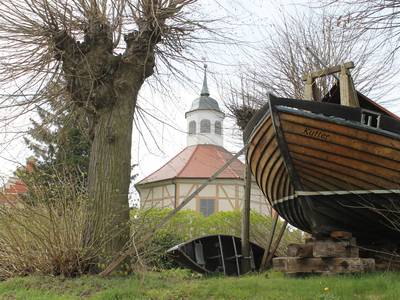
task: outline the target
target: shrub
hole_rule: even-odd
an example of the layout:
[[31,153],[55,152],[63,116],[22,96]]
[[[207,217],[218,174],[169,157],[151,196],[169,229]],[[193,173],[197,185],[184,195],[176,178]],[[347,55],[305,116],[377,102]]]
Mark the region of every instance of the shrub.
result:
[[[188,210],[178,212],[163,228],[156,231],[152,239],[144,245],[139,242],[136,243],[141,245],[140,257],[141,263],[154,269],[164,269],[178,266],[165,255],[165,251],[178,244],[199,237],[214,234],[223,234],[239,236],[241,235],[242,216],[241,211],[219,212],[207,217],[197,212]],[[172,210],[170,209],[157,209],[153,208],[146,210],[132,210],[132,229],[134,236],[141,237],[146,232],[153,229],[156,224]],[[272,224],[271,218],[252,211],[250,217],[250,240],[258,244],[263,247],[266,247]],[[302,236],[300,230],[287,229],[283,237],[277,254],[284,256],[288,243],[301,242]],[[277,232],[283,223],[279,222]]]
[[69,198],[69,187],[64,191],[58,190],[58,201],[40,200],[37,196],[33,205],[21,200],[16,206],[0,206],[0,278],[4,278],[27,275],[33,273],[70,276],[74,276],[85,273],[92,269],[101,255],[102,247],[108,235],[104,235],[104,240],[91,244],[84,243],[87,226],[86,219],[91,216],[86,205],[86,196],[82,194]]
[[[232,211],[230,212],[219,212],[212,215],[205,219],[205,221],[201,227],[202,233],[201,231],[198,236],[210,234],[227,234],[241,237],[242,219],[242,215],[241,211]],[[250,241],[254,242],[266,249],[271,230],[273,221],[271,217],[263,215],[254,211],[251,211],[250,216]],[[277,251],[277,255],[281,256],[285,255],[288,244],[293,243],[300,243],[302,240],[302,235],[301,231],[291,228],[287,228]],[[277,226],[276,233],[281,229],[283,222],[279,221]]]
[[179,267],[177,264],[166,256],[166,250],[197,235],[193,232],[199,225],[204,217],[200,214],[196,212],[188,210],[178,212],[165,226],[156,231],[156,232],[150,241],[142,242],[140,238],[145,235],[150,231],[154,229],[158,222],[168,214],[172,210],[168,209],[148,209],[146,210],[136,209],[131,210],[132,230],[132,244],[133,250],[136,255],[133,258],[133,268],[142,267],[156,269],[166,269]]

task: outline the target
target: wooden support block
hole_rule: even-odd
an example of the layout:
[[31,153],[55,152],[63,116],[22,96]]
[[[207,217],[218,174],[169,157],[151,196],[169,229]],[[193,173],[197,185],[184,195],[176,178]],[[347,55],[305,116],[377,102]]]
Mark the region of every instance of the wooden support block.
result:
[[334,257],[341,258],[359,258],[359,248],[355,244],[355,239],[350,240],[334,241],[330,239],[325,240],[318,240],[314,242],[313,253],[313,257],[330,258]]
[[315,238],[311,236],[307,237],[304,239],[306,244],[313,243],[315,240]]
[[291,258],[289,257],[275,257],[277,258],[273,258],[272,265],[273,263],[273,270],[282,272],[286,272],[287,266],[287,260]]
[[350,232],[342,231],[332,231],[330,234],[331,237],[335,239],[350,239],[352,238],[352,234]]
[[348,258],[305,258],[285,257],[273,258],[273,264],[274,270],[285,272],[287,274],[320,274],[340,274],[361,273],[373,271],[375,267],[375,263],[374,259]]
[[376,270],[375,259],[371,258],[361,258],[362,261],[364,266],[364,272],[371,272]]
[[313,257],[313,244],[311,243],[307,243],[309,244],[289,244],[287,250],[287,255],[290,257]]

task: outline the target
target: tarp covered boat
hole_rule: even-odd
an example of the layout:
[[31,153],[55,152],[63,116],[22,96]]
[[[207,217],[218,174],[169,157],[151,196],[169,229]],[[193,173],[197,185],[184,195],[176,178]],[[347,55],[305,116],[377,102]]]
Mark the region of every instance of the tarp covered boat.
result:
[[[357,91],[351,94],[351,86],[346,82],[348,90],[343,89],[339,84],[334,86],[330,93],[319,101],[300,100],[274,97],[270,95],[268,103],[250,120],[244,135],[244,141],[249,144],[246,157],[257,183],[277,213],[294,226],[312,234],[325,235],[333,231],[350,231],[361,243],[396,242],[400,235],[399,221],[400,209],[400,119]],[[351,97],[350,101],[343,97]]]
[[[241,261],[243,257],[241,254],[241,239],[238,237],[227,235],[211,235],[194,239],[184,243],[174,246],[167,251],[167,254],[182,266],[189,268],[197,272],[205,274],[216,273],[222,273],[225,275],[241,275]],[[263,254],[265,250],[254,243],[250,243],[250,260],[252,272],[259,270]]]

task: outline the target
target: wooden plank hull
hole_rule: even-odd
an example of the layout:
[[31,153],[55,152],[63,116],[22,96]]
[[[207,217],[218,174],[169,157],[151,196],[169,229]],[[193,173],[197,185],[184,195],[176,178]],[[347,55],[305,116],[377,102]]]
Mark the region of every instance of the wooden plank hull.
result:
[[399,121],[387,116],[380,116],[381,124],[377,123],[377,128],[365,125],[360,122],[363,117],[363,110],[335,105],[295,100],[282,99],[271,97],[268,110],[264,110],[264,114],[248,137],[249,146],[246,158],[258,184],[276,211],[293,226],[314,234],[327,234],[332,231],[340,230],[352,232],[357,238],[365,241],[372,240],[386,240],[400,236],[400,229],[395,228],[396,216],[388,210],[400,210],[400,140]]
[[[167,254],[182,266],[189,268],[197,272],[206,274],[211,273],[222,273],[229,276],[237,276],[242,274],[241,269],[241,262],[242,258],[241,251],[241,239],[238,237],[227,235],[211,235],[198,238],[178,245],[173,247],[167,251]],[[261,261],[265,250],[256,244],[250,242],[250,257],[251,267],[253,271],[258,271],[260,267]]]

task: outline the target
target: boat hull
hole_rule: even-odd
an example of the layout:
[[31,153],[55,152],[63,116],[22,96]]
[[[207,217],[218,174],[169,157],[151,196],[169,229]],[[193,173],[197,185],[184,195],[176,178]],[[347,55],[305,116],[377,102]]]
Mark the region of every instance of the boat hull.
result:
[[[285,219],[296,225],[303,230],[315,234],[327,235],[331,232],[336,231],[345,231],[350,232],[356,237],[360,245],[375,244],[384,244],[389,241],[398,243],[397,239],[400,238],[399,228],[378,211],[386,210],[400,201],[400,196],[397,194],[385,194],[381,195],[364,193],[358,196],[350,194],[337,196],[338,195],[322,195],[300,196],[278,203],[273,206],[276,211]],[[312,210],[307,209],[312,201]],[[392,220],[398,219],[398,216],[393,216]],[[298,212],[293,212],[294,206]],[[296,214],[301,217],[292,217]]]
[[[168,256],[175,260],[179,264],[184,267],[192,269],[194,271],[205,274],[216,273],[222,273],[229,276],[237,276],[242,274],[241,263],[243,257],[241,253],[241,239],[238,237],[227,235],[211,235],[198,238],[175,246],[167,251]],[[250,264],[253,271],[259,270],[263,254],[265,250],[261,247],[254,243],[250,243]]]
[[[272,98],[267,109],[248,139],[249,145],[246,157],[256,181],[275,210],[292,225],[313,234],[327,234],[337,230],[348,231],[361,240],[387,240],[400,236],[400,228],[396,229],[396,217],[393,211],[400,212],[400,133],[364,125],[356,120],[361,120],[363,111],[359,109],[294,100],[293,104],[286,99]],[[382,124],[389,129],[396,129],[400,122],[386,116],[381,118]]]

